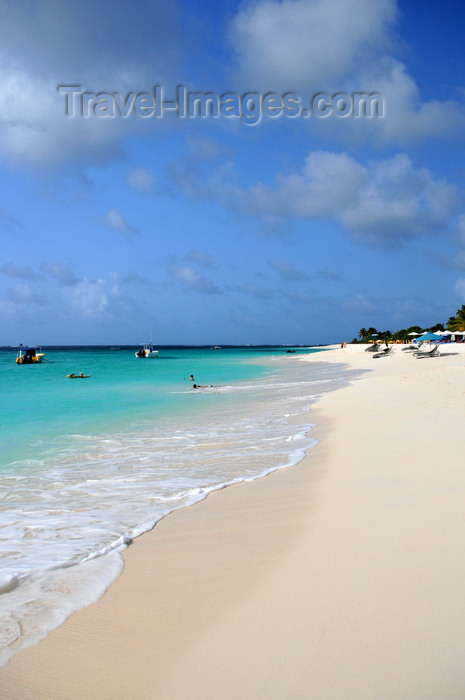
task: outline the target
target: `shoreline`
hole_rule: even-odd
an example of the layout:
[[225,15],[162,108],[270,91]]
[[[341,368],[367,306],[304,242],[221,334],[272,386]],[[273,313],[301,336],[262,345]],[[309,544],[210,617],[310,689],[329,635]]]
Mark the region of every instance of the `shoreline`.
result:
[[0,672],[0,698],[18,699],[129,698],[201,700],[217,698],[355,700],[462,698],[465,694],[465,672],[461,669],[465,643],[462,542],[465,535],[465,520],[462,516],[465,481],[461,465],[461,412],[465,390],[465,358],[461,347],[444,348],[444,357],[419,360],[397,351],[393,357],[374,360],[360,345],[302,357],[302,361],[345,362],[350,368],[374,370],[320,399],[308,413],[312,436],[320,441],[298,465],[273,471],[268,476],[211,493],[206,500],[168,515],[124,553],[125,570],[97,603],[76,613],[39,643],[16,655]]

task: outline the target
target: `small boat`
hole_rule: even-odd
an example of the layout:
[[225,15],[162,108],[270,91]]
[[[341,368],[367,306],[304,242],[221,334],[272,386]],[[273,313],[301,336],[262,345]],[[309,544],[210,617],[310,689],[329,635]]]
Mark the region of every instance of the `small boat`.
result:
[[16,359],[16,364],[36,364],[41,362],[43,357],[45,353],[40,352],[41,348],[37,346],[26,346],[20,345],[18,348],[18,353]]
[[88,378],[92,376],[93,375],[85,375],[82,373],[76,374],[72,373],[67,375],[67,378]]
[[158,358],[158,350],[154,349],[152,342],[145,344],[141,345],[141,347],[135,354],[136,357],[143,358],[148,358],[152,359],[154,358]]

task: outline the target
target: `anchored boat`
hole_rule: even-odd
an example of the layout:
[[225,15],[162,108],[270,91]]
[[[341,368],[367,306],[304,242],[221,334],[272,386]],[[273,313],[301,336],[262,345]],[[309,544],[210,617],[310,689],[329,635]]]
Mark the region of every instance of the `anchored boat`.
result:
[[33,364],[40,363],[45,353],[40,352],[41,348],[37,346],[26,346],[20,345],[18,348],[18,353],[16,359],[16,363],[21,365],[26,364]]
[[153,348],[152,342],[151,342],[140,346],[142,347],[135,353],[135,357],[144,358],[158,358],[158,350]]

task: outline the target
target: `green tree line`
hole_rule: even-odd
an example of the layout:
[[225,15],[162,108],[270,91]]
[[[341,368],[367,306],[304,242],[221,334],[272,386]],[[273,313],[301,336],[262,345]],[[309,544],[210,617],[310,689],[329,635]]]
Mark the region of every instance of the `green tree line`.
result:
[[382,331],[373,327],[365,328],[361,328],[358,333],[358,338],[353,338],[351,343],[364,342],[377,339],[389,342],[393,342],[398,340],[403,341],[412,341],[411,333],[416,333],[420,334],[425,332],[434,332],[448,330],[452,332],[457,331],[465,331],[465,305],[462,305],[457,311],[455,315],[449,318],[446,325],[439,323],[427,328],[423,328],[417,325],[412,326],[408,328],[398,330],[393,333],[389,330]]

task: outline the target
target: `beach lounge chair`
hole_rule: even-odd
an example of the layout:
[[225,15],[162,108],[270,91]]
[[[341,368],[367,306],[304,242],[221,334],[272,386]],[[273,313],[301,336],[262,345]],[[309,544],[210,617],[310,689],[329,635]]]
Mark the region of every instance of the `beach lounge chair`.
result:
[[378,352],[381,348],[381,344],[377,342],[372,345],[366,348],[365,347],[365,352]]
[[373,355],[373,359],[378,359],[376,358],[385,357],[394,354],[394,351],[392,347],[386,346],[382,351],[378,352]]
[[414,352],[414,357],[418,359],[418,358],[433,357],[439,357],[440,355],[438,345],[435,345],[432,349],[427,351],[425,350],[421,350],[421,349],[415,353]]

